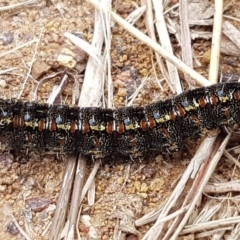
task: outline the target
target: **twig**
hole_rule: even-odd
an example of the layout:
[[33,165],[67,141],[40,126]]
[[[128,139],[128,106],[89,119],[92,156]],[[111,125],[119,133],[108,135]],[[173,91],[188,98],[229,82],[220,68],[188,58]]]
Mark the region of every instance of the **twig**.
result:
[[216,220],[202,223],[191,225],[193,226],[188,226],[184,229],[182,230],[181,235],[186,234],[193,233],[199,231],[203,230],[202,229],[206,230],[207,229],[213,229],[217,227],[223,227],[229,225],[235,224],[240,222],[240,216],[235,216],[237,217],[232,217]]
[[[185,64],[179,59],[164,49],[158,44],[151,39],[143,33],[134,27],[118,15],[115,13],[111,11],[111,17],[120,25],[126,30],[138,39],[165,58],[179,69],[182,71],[187,73],[201,85],[206,86],[212,85],[209,81],[194,70]],[[109,10],[105,8],[104,7],[104,6],[100,4],[95,0],[87,0],[98,9],[100,9],[105,13]]]
[[234,164],[240,168],[240,164],[226,149],[224,152],[224,156],[234,163]]
[[[155,10],[156,26],[159,38],[162,46],[164,50],[173,55],[173,51],[169,35],[167,29],[166,24],[164,19],[163,10],[163,1],[155,0],[153,0],[153,5]],[[168,72],[170,80],[170,83],[177,93],[178,94],[182,93],[182,89],[178,73],[177,68],[171,63],[167,61],[166,61]]]
[[61,189],[59,196],[58,201],[54,215],[53,221],[49,237],[50,240],[59,240],[60,238],[61,232],[63,228],[65,221],[66,216],[71,192],[73,179],[74,179],[76,163],[76,156],[72,156],[67,159],[67,162],[63,179]]
[[[157,42],[155,32],[153,20],[153,16],[152,1],[150,0],[145,0],[145,3],[147,6],[145,21],[146,26],[149,37],[154,41]],[[157,52],[154,52],[156,57],[158,66],[162,73],[172,92],[175,93],[175,90],[170,83],[170,78],[165,66],[161,57]]]
[[211,50],[210,66],[209,73],[209,79],[213,84],[218,82],[219,65],[220,55],[220,48],[222,29],[222,24],[223,0],[215,0],[215,11],[213,27],[212,41]]
[[204,188],[204,193],[216,193],[233,192],[239,192],[240,186],[240,181],[238,180],[234,181],[233,181],[222,183],[208,183]]
[[[192,52],[191,39],[189,26],[188,17],[188,1],[186,0],[181,0],[180,3],[179,11],[181,31],[181,40],[182,58],[183,62],[187,64],[189,67],[193,68],[193,57]],[[191,78],[188,74],[184,74],[185,79],[188,83],[190,86],[194,83],[193,82]]]
[[28,79],[31,72],[32,66],[35,60],[35,55],[36,57],[38,47],[40,42],[44,27],[41,28],[43,29],[41,29],[39,38],[35,47],[34,54],[31,61],[30,66],[28,70],[28,72],[25,78],[24,82],[22,86],[22,88],[18,96],[19,100],[23,92]]
[[65,38],[66,38],[71,41],[74,45],[83,50],[97,62],[103,68],[101,60],[100,55],[98,56],[94,50],[91,44],[90,44],[84,40],[70,33],[67,32],[63,34]]
[[0,75],[7,74],[7,73],[17,69],[17,67],[14,67],[10,68],[0,71]]
[[240,19],[239,18],[231,17],[233,16],[223,15],[223,17],[236,21],[240,22]]
[[48,99],[47,103],[49,104],[53,104],[55,100],[63,90],[63,89],[68,78],[68,75],[65,73],[62,78],[59,85],[56,87],[55,91],[52,92]]
[[32,44],[33,43],[38,43],[39,41],[39,39],[36,39],[32,40],[28,42],[14,48],[8,51],[1,54],[0,53],[0,58],[1,58],[7,55],[16,51],[17,50],[25,47]]
[[91,173],[88,178],[85,184],[81,193],[80,201],[81,203],[88,190],[91,185],[92,182],[99,168],[101,162],[98,160],[97,160],[91,172]]
[[37,98],[37,93],[39,89],[43,84],[45,82],[50,80],[48,79],[53,79],[54,77],[59,76],[65,73],[63,72],[65,71],[60,71],[62,72],[58,72],[49,76],[45,77],[39,81],[36,87],[35,88],[33,96],[33,100],[34,102]]
[[[79,156],[78,158],[74,181],[72,195],[72,199],[70,204],[70,208],[67,221],[68,228],[66,234],[65,239],[70,240],[70,239],[74,239],[74,233],[76,222],[78,215],[78,211],[80,204],[79,200],[81,196],[81,193],[83,188],[86,170],[86,159],[85,155],[84,157]],[[74,165],[72,165],[73,170],[74,169]],[[76,163],[76,158],[75,161]]]
[[20,3],[15,4],[3,7],[0,7],[0,12],[3,11],[11,10],[12,9],[26,5],[28,5],[28,4],[36,2],[36,0],[30,0]]

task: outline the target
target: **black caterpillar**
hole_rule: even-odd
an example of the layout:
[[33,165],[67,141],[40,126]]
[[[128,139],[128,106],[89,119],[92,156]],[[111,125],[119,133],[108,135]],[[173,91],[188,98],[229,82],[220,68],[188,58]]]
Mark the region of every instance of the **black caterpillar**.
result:
[[232,126],[240,121],[240,83],[223,83],[187,91],[171,99],[164,101],[158,101],[145,107],[126,107],[118,109],[109,109],[88,107],[88,108],[71,107],[62,105],[51,106],[34,102],[24,102],[15,99],[5,100],[0,100],[0,141],[8,148],[17,150],[22,149],[44,151],[52,151],[68,153],[78,152],[87,155],[91,155],[97,158],[102,158],[113,153],[117,153],[129,156],[132,158],[142,157],[151,149],[156,149],[162,152],[166,152],[171,153],[180,149],[184,139],[191,137],[199,137],[205,129],[209,131],[220,126]]

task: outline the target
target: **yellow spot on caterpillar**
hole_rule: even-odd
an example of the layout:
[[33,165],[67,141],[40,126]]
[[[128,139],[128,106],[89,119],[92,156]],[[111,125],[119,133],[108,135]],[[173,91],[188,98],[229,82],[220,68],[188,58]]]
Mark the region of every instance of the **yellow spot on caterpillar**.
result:
[[162,123],[166,122],[170,120],[170,115],[166,115],[161,118],[155,119],[157,123]]
[[228,96],[223,96],[225,97],[219,97],[220,101],[224,102],[224,103],[228,101],[229,100]]
[[129,125],[125,125],[126,130],[134,130],[141,127],[140,126],[138,123],[135,123],[135,125],[131,124]]
[[106,129],[104,125],[100,125],[100,128],[99,125],[93,125],[95,126],[90,126],[91,130],[100,131],[104,131]]
[[190,111],[196,109],[196,106],[188,105],[189,106],[183,108],[187,111]]
[[69,130],[70,126],[66,126],[63,124],[57,124],[57,128],[60,129],[65,130]]
[[33,123],[32,121],[28,122],[25,122],[26,127],[28,127],[28,126],[32,127]]

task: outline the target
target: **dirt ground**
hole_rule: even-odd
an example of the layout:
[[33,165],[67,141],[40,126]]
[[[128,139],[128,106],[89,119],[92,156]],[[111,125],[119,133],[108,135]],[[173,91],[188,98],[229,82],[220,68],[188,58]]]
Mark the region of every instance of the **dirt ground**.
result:
[[[39,1],[31,4],[7,10],[0,11],[0,96],[5,99],[19,96],[23,100],[30,101],[34,99],[37,92],[37,101],[46,102],[55,84],[59,82],[61,75],[53,75],[67,69],[76,79],[69,78],[61,96],[65,104],[71,104],[76,83],[81,88],[88,55],[65,40],[62,33],[67,32],[73,33],[91,43],[94,26],[94,7],[82,0],[68,1],[64,0],[58,1]],[[95,202],[94,206],[90,206],[86,197],[82,206],[82,216],[77,227],[85,240],[90,236],[97,239],[111,239],[114,233],[115,226],[124,213],[128,211],[134,220],[155,209],[168,198],[198,146],[197,142],[188,141],[180,153],[169,156],[153,153],[146,157],[143,162],[120,163],[113,156],[108,163],[102,165],[96,176],[95,184],[96,190]],[[0,239],[25,239],[16,227],[17,223],[33,239],[39,240],[48,239],[65,168],[68,156],[44,155],[30,153],[26,156],[18,153],[4,152],[0,157],[0,210],[2,214],[0,221]],[[111,71],[114,85],[114,93],[113,102],[115,107],[125,106],[125,98],[130,96],[147,76],[147,81],[135,100],[134,105],[143,106],[156,100],[169,98],[173,95],[165,81],[161,82],[162,90],[154,79],[163,77],[160,71],[154,64],[156,60],[153,51],[116,24],[112,27],[112,42],[111,53],[112,67]],[[193,51],[202,65],[195,69],[206,77],[208,76],[210,43],[212,39],[195,39],[193,43]],[[225,73],[240,74],[239,57],[221,54],[221,70]],[[125,19],[136,7],[141,5],[140,1],[113,1],[113,9]],[[222,165],[217,168],[216,172],[217,178],[228,179],[231,171],[223,158]],[[68,49],[73,56],[74,67],[64,65],[58,58]],[[125,234],[126,239],[140,239],[152,225],[148,224],[137,229],[137,234]],[[234,0],[227,14],[240,19],[240,5]],[[174,36],[170,35],[176,56],[181,57],[181,50]],[[1,1],[0,8],[23,2],[18,0]],[[145,23],[143,17],[134,25],[141,31],[146,32]],[[90,158],[86,176],[90,173],[93,165]],[[180,73],[181,80],[187,90],[188,84],[183,80],[184,76]],[[43,78],[45,82],[36,91],[36,87]],[[235,26],[240,30],[240,22],[232,21]],[[211,27],[202,26],[202,30],[211,31]],[[172,1],[171,6],[179,1]]]

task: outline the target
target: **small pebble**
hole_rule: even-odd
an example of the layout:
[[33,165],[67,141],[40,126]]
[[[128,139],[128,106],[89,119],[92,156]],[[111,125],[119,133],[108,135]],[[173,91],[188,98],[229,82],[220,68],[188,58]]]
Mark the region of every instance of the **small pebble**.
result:
[[0,86],[1,88],[5,88],[7,84],[6,85],[6,81],[2,79],[1,81],[0,79]]
[[6,232],[10,233],[10,234],[14,235],[18,234],[19,231],[13,221],[9,221],[11,222],[8,222],[5,228]]
[[36,198],[27,199],[26,202],[28,204],[32,211],[36,212],[40,212],[44,209],[48,207],[51,202],[52,204],[52,200],[48,198],[42,197],[34,197]]

